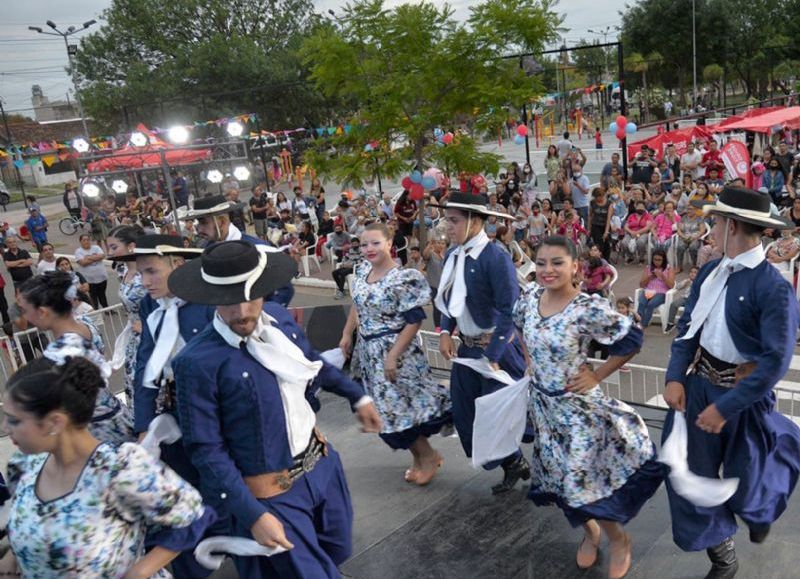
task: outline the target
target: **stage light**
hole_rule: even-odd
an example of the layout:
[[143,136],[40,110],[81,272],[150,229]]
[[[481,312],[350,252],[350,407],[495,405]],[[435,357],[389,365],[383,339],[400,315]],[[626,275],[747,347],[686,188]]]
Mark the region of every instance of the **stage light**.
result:
[[85,139],[81,137],[72,140],[72,147],[79,153],[85,153],[90,150],[90,146],[89,142]]
[[95,197],[99,196],[100,192],[100,188],[95,183],[89,182],[82,185],[82,194],[88,197]]
[[169,129],[168,133],[168,137],[171,142],[177,144],[185,144],[189,139],[189,131],[183,126],[174,126]]
[[242,124],[236,121],[228,122],[226,129],[228,133],[231,137],[238,137],[242,135],[244,128]]
[[250,176],[250,170],[244,165],[235,167],[233,172],[233,176],[239,181],[247,181]]
[[138,147],[143,147],[147,145],[149,141],[148,137],[144,133],[138,132],[133,132],[130,137],[130,142],[133,146]]
[[119,179],[118,180],[114,180],[112,184],[112,188],[115,192],[119,194],[123,194],[127,193],[128,189],[128,185],[126,181]]
[[207,171],[206,178],[210,183],[221,183],[224,177],[221,171],[214,169]]

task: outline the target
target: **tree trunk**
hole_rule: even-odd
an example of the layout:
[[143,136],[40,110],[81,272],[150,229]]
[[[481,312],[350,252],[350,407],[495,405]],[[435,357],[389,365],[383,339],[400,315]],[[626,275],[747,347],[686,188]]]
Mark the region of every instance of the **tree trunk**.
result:
[[644,109],[641,113],[642,117],[641,122],[645,123],[649,115],[648,91],[647,87],[646,70],[642,71],[643,91],[643,97],[642,101],[644,105]]

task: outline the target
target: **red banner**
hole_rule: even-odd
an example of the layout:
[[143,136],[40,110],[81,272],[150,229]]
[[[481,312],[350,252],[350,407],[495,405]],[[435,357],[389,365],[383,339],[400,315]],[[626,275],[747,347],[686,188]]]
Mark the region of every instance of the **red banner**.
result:
[[745,144],[739,141],[730,141],[723,146],[721,152],[723,161],[727,171],[731,179],[738,178],[744,179],[746,187],[752,188],[752,175],[750,169],[750,154]]

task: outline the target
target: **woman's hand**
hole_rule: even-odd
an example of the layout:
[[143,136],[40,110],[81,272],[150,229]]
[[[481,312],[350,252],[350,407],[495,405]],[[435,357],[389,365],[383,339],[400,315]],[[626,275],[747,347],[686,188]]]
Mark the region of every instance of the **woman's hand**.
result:
[[21,577],[21,574],[18,568],[15,555],[12,550],[9,549],[5,556],[0,561],[0,575],[8,577]]
[[398,371],[399,363],[396,355],[391,351],[387,355],[384,364],[384,372],[386,379],[393,383],[397,380]]
[[579,372],[574,376],[565,388],[566,391],[576,394],[585,394],[597,386],[601,382],[595,373],[593,368],[589,364],[585,364],[581,368]]
[[343,334],[339,344],[339,347],[343,352],[346,359],[349,359],[351,355],[352,345],[352,336],[349,334]]
[[142,323],[140,319],[137,319],[132,322],[132,331],[136,334],[141,334],[142,330]]

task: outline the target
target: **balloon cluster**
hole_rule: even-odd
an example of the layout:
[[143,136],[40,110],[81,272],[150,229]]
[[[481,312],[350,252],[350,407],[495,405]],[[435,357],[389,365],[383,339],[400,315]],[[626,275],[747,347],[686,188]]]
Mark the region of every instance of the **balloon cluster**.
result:
[[409,196],[412,200],[417,201],[423,199],[425,190],[434,190],[437,186],[437,182],[435,177],[431,175],[423,175],[420,171],[416,170],[410,175],[403,178],[401,184],[404,189],[409,191]]
[[438,127],[434,129],[434,136],[438,144],[443,145],[448,145],[452,143],[454,139],[454,136],[452,132],[445,133],[442,129]]
[[628,121],[624,115],[619,115],[614,122],[611,123],[609,127],[610,132],[614,133],[617,139],[621,140],[627,137],[625,135],[632,135],[636,133],[638,129],[636,124]]
[[515,144],[519,145],[523,144],[528,133],[528,127],[524,124],[519,124],[516,128],[516,135],[514,139]]
[[371,141],[364,146],[364,152],[371,152],[380,148],[380,143],[377,141]]

